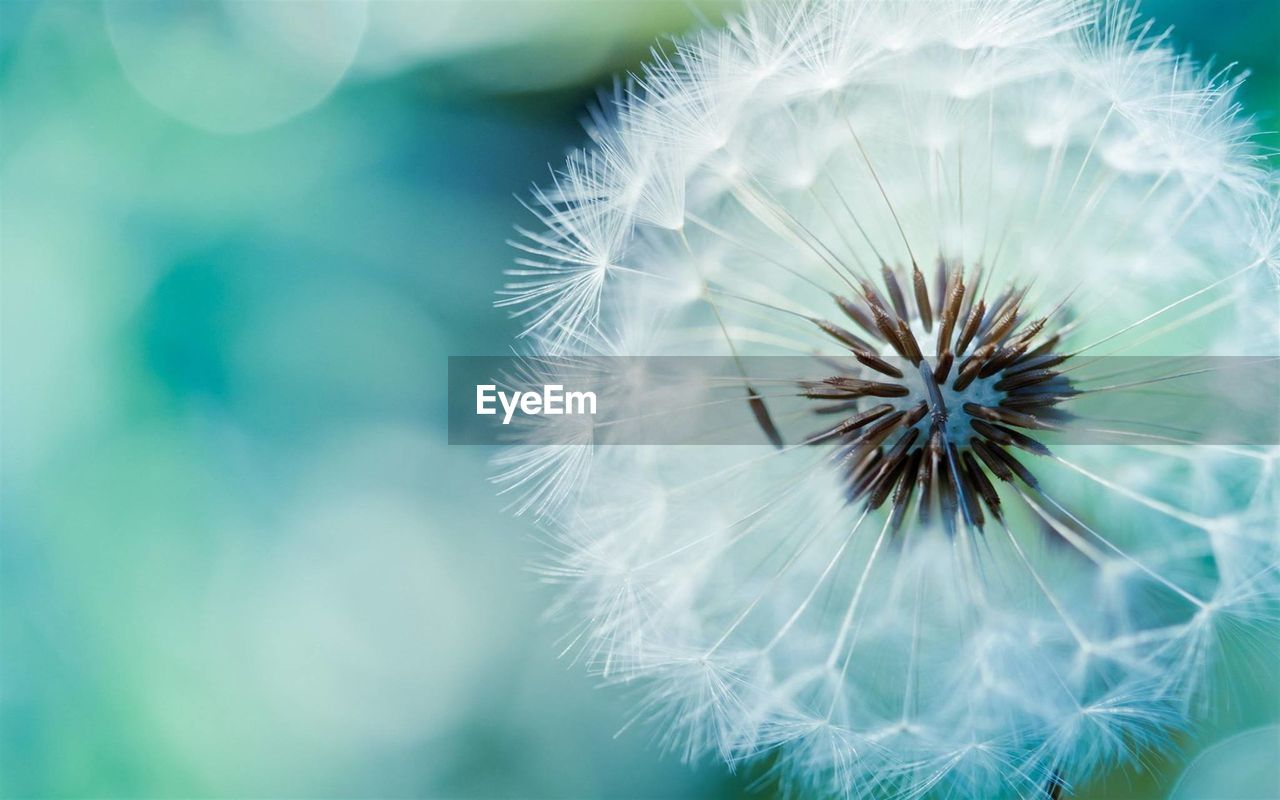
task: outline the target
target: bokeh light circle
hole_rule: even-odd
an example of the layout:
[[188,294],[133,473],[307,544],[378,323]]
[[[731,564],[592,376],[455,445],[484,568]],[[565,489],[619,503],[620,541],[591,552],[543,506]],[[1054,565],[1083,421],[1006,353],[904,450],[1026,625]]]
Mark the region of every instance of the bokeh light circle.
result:
[[1169,796],[1169,800],[1269,800],[1280,796],[1280,725],[1271,725],[1246,731],[1212,745],[1197,756],[1184,771]]
[[217,133],[243,133],[273,127],[321,103],[343,79],[356,56],[366,27],[367,11],[364,0],[296,0],[292,2],[202,2],[187,0],[159,3],[107,0],[105,7],[107,29],[117,57],[128,80],[146,100],[169,115],[198,128]]

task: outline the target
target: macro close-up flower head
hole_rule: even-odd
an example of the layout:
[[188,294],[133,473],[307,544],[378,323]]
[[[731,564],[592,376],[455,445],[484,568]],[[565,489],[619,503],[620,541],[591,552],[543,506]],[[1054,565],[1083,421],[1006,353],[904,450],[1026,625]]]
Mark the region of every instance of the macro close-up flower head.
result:
[[496,800],[1280,800],[1280,2],[1183,0],[0,0],[0,800],[314,798]]
[[[675,399],[631,375],[624,394],[653,431],[695,405],[733,433],[705,441],[621,440],[607,428],[564,418],[552,439],[512,447],[499,460],[498,484],[544,529],[550,548],[539,571],[561,591],[553,607],[566,655],[631,692],[636,711],[618,727],[644,730],[682,757],[749,767],[803,795],[847,797],[1065,797],[1115,768],[1135,768],[1187,741],[1232,703],[1227,661],[1274,660],[1278,602],[1276,358],[1280,351],[1280,187],[1235,100],[1243,69],[1198,61],[1175,50],[1165,29],[1128,5],[1082,0],[820,0],[754,3],[725,22],[658,46],[644,69],[605,92],[585,123],[590,140],[534,190],[516,240],[517,263],[498,303],[524,324],[519,351],[539,360],[714,357],[734,369]],[[772,356],[801,377],[769,373]]]

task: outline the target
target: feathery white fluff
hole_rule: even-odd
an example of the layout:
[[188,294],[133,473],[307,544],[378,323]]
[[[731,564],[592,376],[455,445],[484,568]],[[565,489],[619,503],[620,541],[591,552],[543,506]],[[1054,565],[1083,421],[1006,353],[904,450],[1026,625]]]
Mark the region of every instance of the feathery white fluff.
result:
[[[603,101],[589,123],[590,142],[532,196],[539,228],[521,232],[519,266],[502,302],[527,322],[527,339],[536,355],[840,355],[842,348],[807,319],[838,319],[832,293],[850,296],[885,264],[928,268],[938,259],[983,272],[989,297],[1006,285],[1030,287],[1027,304],[1042,313],[1065,309],[1060,351],[1075,353],[1077,387],[1106,387],[1109,355],[1275,355],[1280,205],[1234,99],[1238,78],[1199,67],[1171,50],[1166,36],[1126,5],[1070,0],[820,0],[753,4],[723,27],[681,39]],[[546,575],[566,585],[557,612],[574,623],[567,645],[607,676],[643,689],[637,718],[688,759],[711,753],[734,765],[769,755],[780,779],[817,794],[843,796],[1049,796],[1168,741],[1173,732],[1195,724],[1218,653],[1277,619],[1277,446],[1185,445],[1173,433],[1163,442],[1054,447],[1052,456],[1018,455],[1039,483],[1000,482],[1006,525],[892,528],[886,512],[847,502],[829,447],[611,445],[597,434],[590,444],[515,451],[506,477],[527,495],[555,543]]]

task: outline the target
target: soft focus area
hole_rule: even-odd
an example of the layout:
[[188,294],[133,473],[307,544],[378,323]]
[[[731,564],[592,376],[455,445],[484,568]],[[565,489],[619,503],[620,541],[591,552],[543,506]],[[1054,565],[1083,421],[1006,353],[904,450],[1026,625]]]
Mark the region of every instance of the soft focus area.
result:
[[[529,569],[540,547],[529,521],[512,517],[489,480],[491,450],[445,444],[446,356],[507,354],[518,328],[491,304],[514,254],[505,241],[526,215],[516,197],[583,138],[579,122],[595,92],[640,63],[659,38],[721,17],[728,4],[677,0],[172,0],[0,0],[0,456],[0,795],[7,797],[694,798],[747,796],[758,778],[664,756],[646,726],[627,727],[634,699],[559,656],[568,630],[541,618],[553,595]],[[1243,100],[1266,132],[1280,127],[1280,6],[1268,0],[1159,0],[1142,6],[1196,55],[1251,68]],[[1093,797],[1247,797],[1275,775],[1280,729],[1239,732],[1226,722],[1219,739],[1188,740],[1182,757],[1085,789]],[[1269,698],[1235,697],[1241,708]]]

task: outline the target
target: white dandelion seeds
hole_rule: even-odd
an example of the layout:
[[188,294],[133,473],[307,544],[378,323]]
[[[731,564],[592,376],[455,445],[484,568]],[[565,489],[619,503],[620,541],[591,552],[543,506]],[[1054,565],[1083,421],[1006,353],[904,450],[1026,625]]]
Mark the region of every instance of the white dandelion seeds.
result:
[[[1212,709],[1215,661],[1277,624],[1277,443],[1197,445],[1194,433],[1156,420],[1154,409],[1192,369],[1171,360],[1124,363],[1109,356],[1247,355],[1274,362],[1277,342],[1278,182],[1265,172],[1234,99],[1238,78],[1199,67],[1170,49],[1166,35],[1125,6],[1075,0],[829,0],[752,5],[722,28],[687,37],[608,97],[589,125],[591,143],[533,197],[539,229],[522,232],[520,264],[504,301],[527,322],[526,339],[535,355],[788,355],[813,359],[812,379],[789,387],[757,385],[746,370],[724,400],[745,407],[744,386],[761,427],[814,435],[801,445],[771,447],[761,429],[743,428],[759,446],[646,446],[615,444],[595,429],[588,445],[532,447],[511,457],[507,478],[548,529],[554,552],[545,574],[567,588],[555,611],[573,620],[567,647],[608,677],[644,689],[637,718],[686,759],[713,753],[732,765],[764,758],[786,784],[823,796],[1062,796],[1103,769],[1136,762]],[[1123,389],[1144,400],[1122,420],[1088,414],[1089,401]],[[1209,381],[1242,393],[1260,368],[1246,365]],[[1109,435],[1112,444],[1071,444],[1085,434]],[[782,395],[801,396],[799,411],[781,412]],[[832,376],[831,357],[857,365]],[[1078,435],[1047,445],[1048,432]]]

